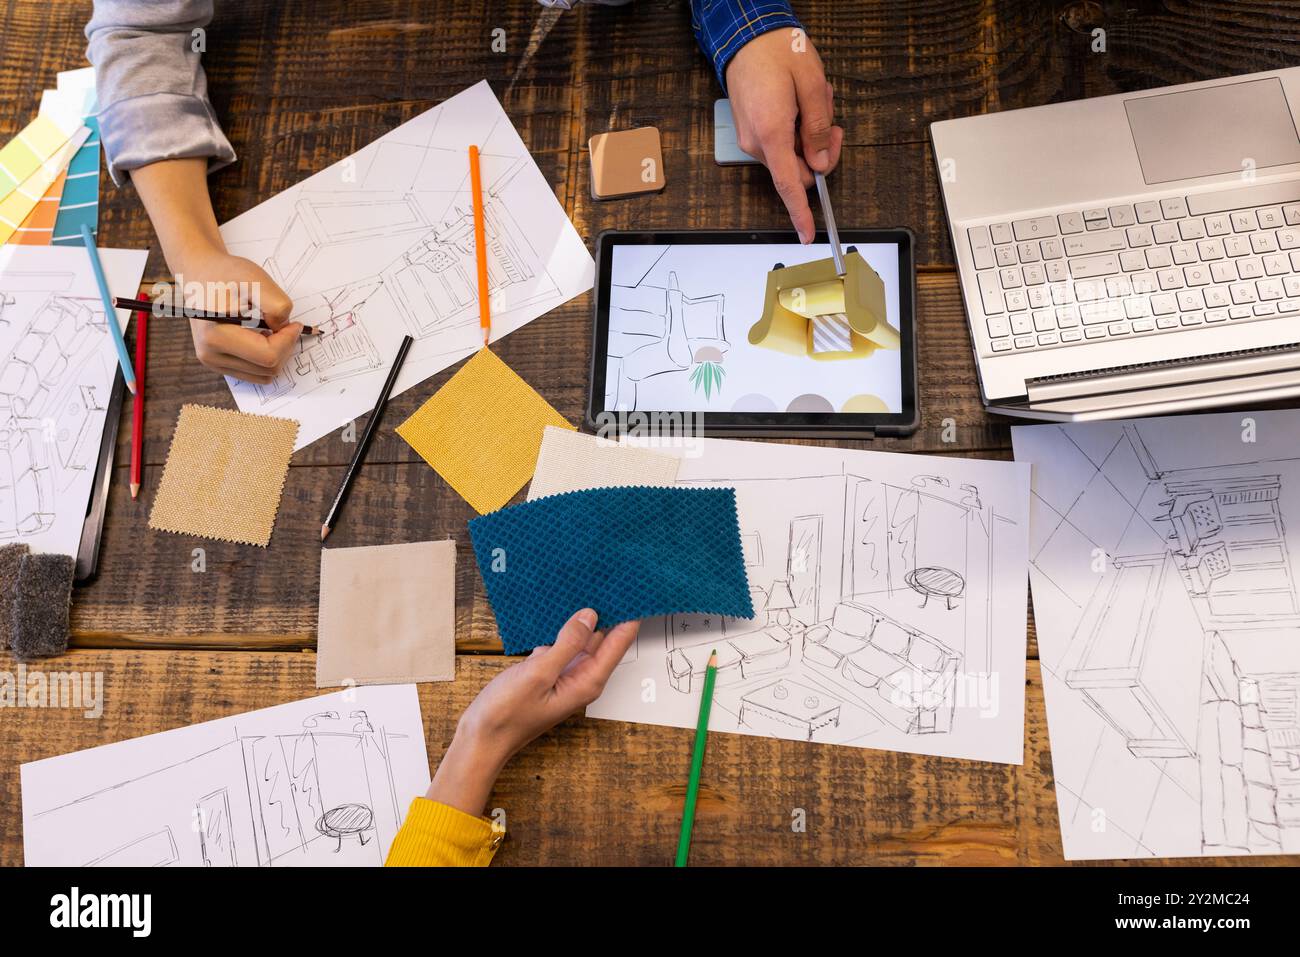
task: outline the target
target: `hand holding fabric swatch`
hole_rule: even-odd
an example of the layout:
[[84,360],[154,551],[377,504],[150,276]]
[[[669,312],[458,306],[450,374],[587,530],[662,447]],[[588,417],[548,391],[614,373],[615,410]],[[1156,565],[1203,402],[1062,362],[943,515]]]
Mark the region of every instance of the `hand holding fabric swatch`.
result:
[[685,611],[748,618],[753,616],[737,521],[734,488],[619,487],[572,492],[528,502],[471,520],[468,526],[476,558],[507,654],[519,654],[555,641],[557,632],[575,610],[591,606],[599,615],[598,628],[605,629],[621,622]]

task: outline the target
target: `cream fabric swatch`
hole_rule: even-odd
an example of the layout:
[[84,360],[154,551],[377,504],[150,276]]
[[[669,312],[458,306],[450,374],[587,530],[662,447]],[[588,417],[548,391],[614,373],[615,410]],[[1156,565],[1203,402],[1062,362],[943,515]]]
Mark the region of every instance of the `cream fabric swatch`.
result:
[[455,674],[455,540],[374,546],[322,549],[321,558],[316,684],[319,689],[349,684],[363,685],[454,680]]
[[148,524],[155,529],[265,547],[269,542],[280,503],[299,424],[293,420],[190,404],[182,406]]
[[616,445],[593,436],[548,426],[544,431],[533,479],[529,489],[528,500],[571,491],[620,486],[670,486],[675,484],[680,462],[676,457],[632,446]]

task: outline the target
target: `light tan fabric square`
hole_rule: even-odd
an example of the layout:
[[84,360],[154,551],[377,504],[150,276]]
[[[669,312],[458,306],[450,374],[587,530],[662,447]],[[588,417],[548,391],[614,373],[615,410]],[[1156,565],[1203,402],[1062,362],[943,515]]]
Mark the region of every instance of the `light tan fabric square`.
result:
[[148,524],[155,529],[265,547],[269,542],[280,502],[299,425],[293,420],[187,404],[181,410]]
[[321,562],[316,685],[321,688],[352,684],[361,685],[454,680],[455,674],[455,541],[441,541],[322,550]]
[[533,479],[529,489],[528,500],[571,491],[620,486],[670,486],[675,484],[680,462],[676,457],[632,446],[616,445],[593,436],[548,426],[544,430]]

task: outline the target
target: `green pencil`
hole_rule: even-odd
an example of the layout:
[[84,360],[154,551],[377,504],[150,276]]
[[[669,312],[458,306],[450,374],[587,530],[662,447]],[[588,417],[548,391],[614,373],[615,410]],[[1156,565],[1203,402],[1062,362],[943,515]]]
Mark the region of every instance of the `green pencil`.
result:
[[684,806],[675,866],[683,868],[687,865],[700,778],[705,751],[711,706],[717,670],[717,656],[714,650],[708,660],[705,674],[692,758],[691,769]]

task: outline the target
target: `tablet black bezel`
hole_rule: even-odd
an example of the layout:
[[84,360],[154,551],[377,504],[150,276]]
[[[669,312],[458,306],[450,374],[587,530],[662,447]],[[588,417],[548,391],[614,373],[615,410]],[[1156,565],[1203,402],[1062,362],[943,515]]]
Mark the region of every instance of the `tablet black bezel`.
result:
[[[704,435],[783,437],[869,437],[873,435],[907,435],[915,431],[919,422],[915,333],[916,272],[914,258],[915,238],[910,229],[898,227],[878,229],[848,229],[839,231],[841,245],[893,243],[899,250],[900,359],[902,410],[898,413],[683,413],[684,421],[701,423]],[[597,236],[592,346],[584,427],[611,437],[626,431],[628,413],[603,416],[607,360],[610,276],[613,248],[622,245],[696,245],[789,243],[797,240],[786,230],[627,231],[607,230]],[[818,231],[813,242],[828,243],[826,232]]]

